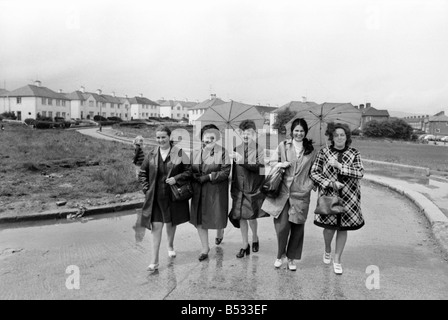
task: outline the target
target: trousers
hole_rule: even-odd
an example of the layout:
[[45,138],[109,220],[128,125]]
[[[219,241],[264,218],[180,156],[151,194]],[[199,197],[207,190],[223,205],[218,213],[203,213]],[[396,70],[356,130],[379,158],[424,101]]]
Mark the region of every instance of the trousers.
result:
[[288,259],[293,259],[297,260],[301,259],[304,237],[304,224],[297,224],[293,223],[288,220],[289,216],[288,212],[290,206],[288,201],[280,214],[277,218],[274,218],[274,225],[277,237],[278,247],[277,255],[277,259],[281,259],[285,254]]

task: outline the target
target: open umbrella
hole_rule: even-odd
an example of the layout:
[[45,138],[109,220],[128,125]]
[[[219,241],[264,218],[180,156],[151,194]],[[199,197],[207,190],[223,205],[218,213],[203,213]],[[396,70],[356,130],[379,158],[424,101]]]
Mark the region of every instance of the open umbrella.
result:
[[[239,128],[240,123],[245,120],[253,120],[257,128],[258,129],[262,129],[265,119],[263,115],[257,110],[256,106],[232,101],[226,103],[209,107],[204,113],[204,114],[197,119],[196,123],[202,127],[208,124],[213,124],[217,126],[220,131],[224,133],[224,141],[230,142],[231,135],[236,135],[240,140],[241,138]],[[199,127],[197,131],[201,131]]]
[[291,126],[294,120],[298,118],[302,118],[307,122],[309,130],[306,138],[313,139],[313,145],[319,148],[327,144],[327,139],[325,133],[327,128],[327,124],[331,122],[347,124],[352,131],[360,127],[361,123],[362,113],[350,103],[324,103],[319,105],[307,108],[297,112],[293,119],[290,120],[285,126],[287,133],[291,133]]

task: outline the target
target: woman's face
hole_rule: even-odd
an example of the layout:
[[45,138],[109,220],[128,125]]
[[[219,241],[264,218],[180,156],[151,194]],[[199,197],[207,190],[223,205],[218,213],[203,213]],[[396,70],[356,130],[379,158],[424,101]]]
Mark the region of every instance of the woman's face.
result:
[[334,133],[333,135],[333,139],[335,148],[340,149],[341,149],[345,148],[346,140],[347,142],[347,137],[345,132],[346,131],[341,128],[337,128]]
[[167,132],[163,131],[157,131],[156,134],[156,140],[158,144],[162,149],[166,149],[169,148],[170,142],[170,138]]
[[292,136],[294,140],[298,142],[302,142],[305,137],[306,136],[305,131],[301,125],[296,125],[298,126],[295,126],[292,132]]
[[212,148],[215,145],[216,141],[216,137],[215,133],[211,132],[205,132],[203,135],[202,140],[204,147],[208,148]]

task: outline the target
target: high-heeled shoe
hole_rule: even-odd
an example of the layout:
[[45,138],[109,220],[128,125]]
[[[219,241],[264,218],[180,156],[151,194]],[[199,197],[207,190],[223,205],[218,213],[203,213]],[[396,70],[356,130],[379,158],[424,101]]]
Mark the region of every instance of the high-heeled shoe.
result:
[[258,252],[259,250],[259,240],[256,241],[258,242],[252,242],[252,251],[254,252]]
[[246,249],[241,248],[239,252],[236,256],[237,258],[241,258],[245,256],[250,255],[250,246],[249,243]]

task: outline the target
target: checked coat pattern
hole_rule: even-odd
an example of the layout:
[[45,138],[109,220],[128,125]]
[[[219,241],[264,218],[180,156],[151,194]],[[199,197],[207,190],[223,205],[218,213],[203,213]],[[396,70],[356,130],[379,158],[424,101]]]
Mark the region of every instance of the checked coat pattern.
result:
[[[363,177],[364,170],[359,151],[352,147],[348,147],[342,150],[338,150],[333,147],[324,147],[317,154],[316,159],[311,168],[311,179],[319,186],[319,195],[323,193],[329,195],[334,195],[336,191],[330,186],[332,181],[338,181],[344,184],[343,188],[339,190],[339,195],[342,199],[345,212],[339,215],[331,215],[327,216],[315,214],[314,224],[318,226],[330,229],[343,230],[356,230],[362,227],[365,223],[361,210],[361,193],[359,180]],[[328,165],[328,163],[331,157],[336,158],[342,165],[342,171]]]

